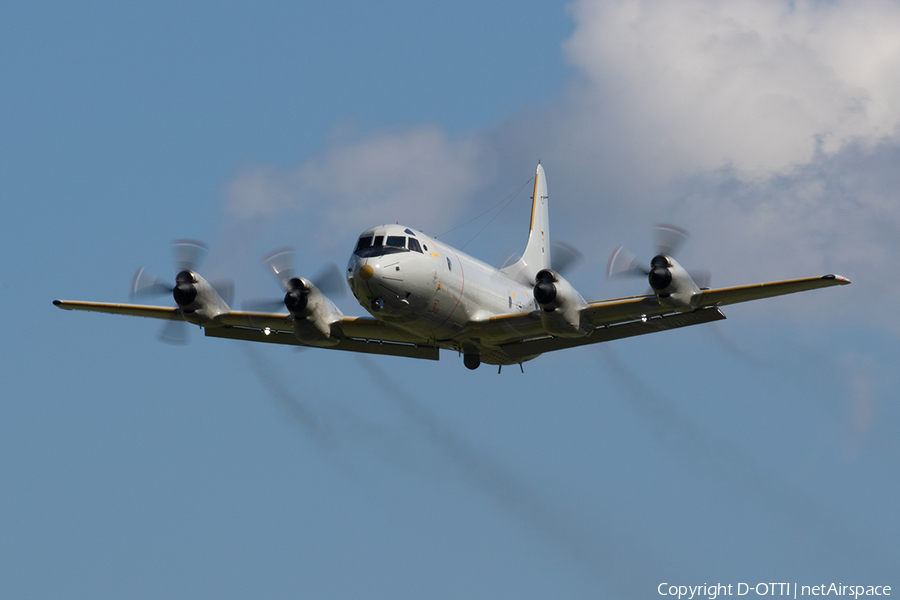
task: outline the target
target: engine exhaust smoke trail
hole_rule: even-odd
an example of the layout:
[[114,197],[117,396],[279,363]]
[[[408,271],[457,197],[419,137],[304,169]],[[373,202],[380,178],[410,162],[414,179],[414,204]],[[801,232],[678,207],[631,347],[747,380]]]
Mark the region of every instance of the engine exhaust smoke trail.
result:
[[736,358],[754,367],[759,367],[774,366],[775,363],[766,360],[754,354],[734,340],[719,323],[711,323],[709,329],[712,333],[714,338],[720,345],[723,349]]
[[[770,513],[778,516],[797,538],[807,540],[808,545],[831,560],[846,562],[851,560],[857,564],[880,565],[885,554],[876,540],[864,540],[844,528],[813,499],[786,485],[774,474],[764,471],[733,446],[722,440],[716,439],[678,412],[672,401],[648,388],[637,374],[630,369],[609,345],[601,345],[595,349],[615,381],[624,393],[627,406],[635,411],[658,440],[679,452],[684,458],[691,459],[709,476],[722,480],[731,490],[733,497],[740,498],[749,496]],[[808,552],[811,561],[817,558]]]
[[[882,440],[873,434],[873,427],[879,420],[876,415],[879,405],[878,383],[876,374],[870,367],[872,360],[864,354],[849,354],[840,359],[835,359],[813,348],[806,347],[793,340],[789,360],[776,360],[755,354],[738,342],[728,334],[725,327],[715,322],[709,329],[718,343],[733,356],[761,372],[764,369],[776,369],[782,373],[797,369],[814,369],[817,373],[816,378],[820,381],[840,381],[846,387],[842,406],[834,406],[833,410],[843,410],[845,414],[840,420],[843,426],[847,453],[856,457],[867,444],[879,457],[889,453]],[[823,396],[811,394],[794,397],[798,401],[803,403],[811,410],[821,410]]]
[[614,531],[611,526],[594,522],[556,510],[537,493],[466,443],[445,426],[407,391],[391,379],[366,356],[358,356],[359,362],[368,373],[372,381],[384,390],[386,398],[391,399],[399,410],[414,424],[433,446],[440,450],[468,485],[486,496],[507,515],[522,523],[538,538],[568,558],[606,591],[619,598],[630,598],[635,592],[634,584],[650,565],[658,563],[657,557],[649,554],[646,550],[631,547],[623,535]]
[[[457,477],[492,501],[505,515],[523,524],[532,535],[566,558],[613,598],[630,598],[634,593],[634,585],[648,566],[659,562],[647,550],[630,547],[624,536],[611,526],[555,510],[540,495],[464,442],[365,356],[357,357],[373,383],[380,387],[411,426],[391,427],[370,423],[332,397],[320,405],[302,397],[285,383],[283,374],[272,368],[254,348],[242,344],[254,374],[259,378],[265,390],[318,447],[326,461],[363,479],[365,475],[352,466],[355,461],[346,452],[355,452],[355,458],[374,455],[387,463],[424,477],[443,471],[448,482]],[[437,452],[430,454],[421,452],[423,440]],[[433,461],[444,459],[451,469],[436,467]],[[344,459],[334,462],[343,449]]]
[[258,379],[270,396],[274,399],[309,433],[315,435],[321,433],[321,425],[317,417],[310,408],[279,383],[279,378],[269,368],[258,352],[248,343],[241,344],[250,363],[251,368]]

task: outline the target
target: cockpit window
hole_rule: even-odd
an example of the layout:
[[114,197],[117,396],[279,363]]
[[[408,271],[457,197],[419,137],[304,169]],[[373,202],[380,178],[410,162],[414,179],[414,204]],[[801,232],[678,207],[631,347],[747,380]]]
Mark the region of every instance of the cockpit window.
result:
[[369,257],[410,251],[414,250],[418,252],[422,252],[418,243],[414,238],[409,238],[410,247],[407,250],[407,238],[404,236],[387,236],[385,241],[385,235],[378,235],[374,236],[364,236],[360,237],[354,254],[361,257]]

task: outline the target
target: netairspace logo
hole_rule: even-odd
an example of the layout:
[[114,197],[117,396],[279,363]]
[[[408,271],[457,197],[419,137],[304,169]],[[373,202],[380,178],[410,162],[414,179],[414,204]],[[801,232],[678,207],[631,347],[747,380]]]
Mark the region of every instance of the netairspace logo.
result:
[[844,585],[840,583],[813,585],[799,585],[795,583],[758,583],[754,585],[745,583],[729,584],[705,584],[693,586],[673,585],[665,582],[658,585],[657,592],[662,596],[673,596],[680,600],[684,599],[705,598],[713,600],[721,596],[746,596],[752,592],[758,596],[791,596],[795,599],[801,596],[852,596],[855,600],[862,596],[890,596],[891,586]]

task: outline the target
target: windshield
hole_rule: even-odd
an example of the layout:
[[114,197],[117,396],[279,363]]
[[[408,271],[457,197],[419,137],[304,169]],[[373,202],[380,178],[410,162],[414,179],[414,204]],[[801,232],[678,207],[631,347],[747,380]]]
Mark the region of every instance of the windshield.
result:
[[[406,248],[407,238],[403,236],[388,236],[385,242],[385,236],[380,235],[376,236],[367,235],[359,238],[354,254],[361,257],[366,257],[377,256],[394,253],[407,252],[412,249],[421,252],[416,241],[410,237],[411,249]],[[414,247],[412,242],[415,242]]]

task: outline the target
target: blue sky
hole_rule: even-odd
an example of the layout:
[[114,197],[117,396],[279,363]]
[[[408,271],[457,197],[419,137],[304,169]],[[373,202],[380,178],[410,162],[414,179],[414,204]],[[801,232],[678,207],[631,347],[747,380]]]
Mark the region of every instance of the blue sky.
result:
[[[0,11],[0,137],[3,393],[0,430],[0,597],[650,598],[660,584],[791,582],[898,586],[897,358],[900,340],[891,258],[900,252],[897,161],[900,156],[900,7],[894,2],[844,2],[583,0],[573,3],[256,3],[253,7],[215,4],[33,3]],[[273,247],[295,246],[303,273],[346,260],[358,232],[394,220],[438,235],[465,223],[524,184],[540,159],[548,174],[553,237],[579,245],[587,257],[570,278],[590,300],[643,292],[641,283],[603,280],[606,257],[620,243],[649,258],[653,223],[671,221],[692,231],[680,262],[711,271],[717,286],[837,272],[854,285],[731,307],[726,322],[543,356],[518,369],[469,371],[449,352],[437,362],[252,346],[194,335],[184,348],[158,343],[153,320],[62,312],[50,304],[55,298],[125,302],[137,266],[171,275],[170,241],[189,236],[210,244],[202,274],[235,279],[238,299],[274,296],[278,290],[258,262]],[[494,212],[441,238],[491,263],[524,245],[529,200],[524,193],[477,236]],[[346,314],[363,313],[347,296],[338,302]]]

